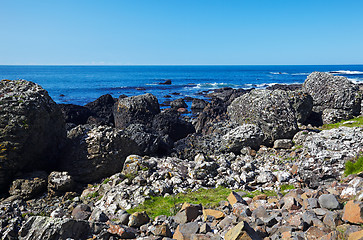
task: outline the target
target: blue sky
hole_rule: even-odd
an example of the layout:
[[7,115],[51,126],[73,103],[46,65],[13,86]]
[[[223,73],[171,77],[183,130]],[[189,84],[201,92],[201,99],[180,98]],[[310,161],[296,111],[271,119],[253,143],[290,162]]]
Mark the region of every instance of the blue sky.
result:
[[92,64],[121,65],[232,64],[363,64],[363,1],[307,0],[302,1],[288,0],[166,0],[113,0],[96,1],[72,0],[52,1],[0,0],[0,65],[15,64]]

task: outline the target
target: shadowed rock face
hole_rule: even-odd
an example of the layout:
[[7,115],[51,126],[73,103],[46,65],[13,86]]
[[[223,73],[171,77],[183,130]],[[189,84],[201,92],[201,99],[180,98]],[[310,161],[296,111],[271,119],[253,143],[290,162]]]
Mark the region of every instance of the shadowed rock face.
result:
[[115,127],[122,129],[126,128],[126,127],[132,123],[139,123],[143,124],[150,125],[154,116],[160,112],[159,104],[157,99],[154,95],[147,93],[149,94],[140,95],[131,97],[123,98],[119,98],[117,103],[115,104],[114,113],[115,123]]
[[271,91],[269,90],[254,90],[234,100],[228,108],[228,113],[231,119],[241,124],[250,123],[255,124],[261,128],[265,136],[264,143],[271,145],[275,139],[292,138],[298,130],[297,121],[306,119],[306,115],[310,114],[312,105],[309,102],[309,97],[304,97],[304,93],[299,94],[298,92],[278,90]]
[[50,169],[56,165],[59,152],[66,135],[64,118],[59,108],[44,89],[37,84],[23,80],[9,81],[11,80],[2,80],[0,83],[0,188],[5,187],[10,181],[12,176],[19,171],[24,170],[28,171],[36,169]]
[[354,115],[358,115],[360,112],[361,97],[359,95],[359,89],[358,85],[351,83],[346,77],[336,76],[327,73],[319,72],[313,72],[308,76],[303,85],[303,91],[311,95],[313,99],[314,106],[313,111],[321,113],[326,109],[340,109],[345,111],[349,114]]

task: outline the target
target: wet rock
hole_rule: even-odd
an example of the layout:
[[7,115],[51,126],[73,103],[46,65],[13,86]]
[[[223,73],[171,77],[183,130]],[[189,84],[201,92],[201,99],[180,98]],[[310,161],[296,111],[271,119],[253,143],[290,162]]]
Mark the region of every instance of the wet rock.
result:
[[192,111],[201,111],[207,106],[208,102],[204,101],[206,100],[200,99],[193,99],[191,107]]
[[58,162],[60,150],[63,146],[66,134],[64,118],[58,106],[49,96],[46,90],[34,83],[23,80],[9,81],[11,80],[1,80],[0,84],[0,157],[1,161],[0,166],[0,189],[6,187],[18,172],[24,170],[28,171],[37,170],[48,170],[54,168]]
[[253,124],[244,124],[242,125],[237,127],[233,129],[223,136],[223,142],[222,149],[223,149],[228,152],[240,153],[241,149],[244,147],[250,147],[254,149],[258,149],[264,138],[264,135],[261,129],[257,126]]
[[294,145],[291,139],[279,139],[274,142],[274,146],[272,146],[276,149],[291,149],[293,146]]
[[133,227],[140,227],[140,226],[145,224],[149,222],[150,220],[150,219],[146,212],[136,212],[132,214],[131,214],[129,218],[128,226]]
[[171,109],[172,108],[176,109],[181,108],[187,108],[188,106],[183,99],[179,98],[179,99],[174,100],[170,102]]
[[163,82],[159,83],[159,85],[171,85],[172,83],[173,82],[169,79],[167,79]]
[[[115,100],[110,94],[105,94],[107,95],[103,95],[94,101],[87,104],[84,107],[88,108],[92,113],[95,119],[92,123],[100,125],[105,125],[114,126],[114,122],[113,109],[116,101]],[[92,122],[87,122],[90,123]]]
[[135,142],[133,141],[120,130],[112,128],[108,126],[80,125],[68,132],[68,137],[69,141],[68,150],[62,162],[61,169],[67,171],[78,181],[83,182],[90,182],[98,180],[111,175],[122,170],[124,161],[126,157],[132,154],[139,154],[140,150]]
[[72,176],[70,176],[68,172],[58,172],[54,171],[49,174],[48,179],[48,193],[52,194],[53,195],[58,195],[63,194],[63,193],[72,191],[74,187],[74,182]]
[[148,94],[130,97],[124,98],[119,98],[117,103],[115,104],[114,113],[115,123],[115,127],[122,129],[126,128],[126,127],[132,123],[139,123],[147,125],[151,123],[154,116],[160,112],[159,104],[157,98],[153,95],[148,93]]
[[358,115],[360,111],[361,100],[358,95],[359,91],[358,86],[349,81],[346,77],[336,76],[327,73],[319,72],[313,72],[308,76],[303,85],[303,91],[304,91],[312,96],[314,104],[313,111],[315,112],[322,113],[326,109],[339,109],[347,111],[352,115]]
[[255,124],[261,128],[265,136],[264,143],[271,145],[276,139],[287,138],[292,138],[298,130],[297,123],[297,119],[295,115],[295,111],[290,102],[290,98],[294,99],[294,95],[290,97],[287,92],[279,90],[272,91],[266,90],[254,90],[234,100],[228,108],[228,113],[231,119],[241,124],[250,123]]
[[352,201],[348,201],[346,205],[344,207],[344,211],[342,219],[345,221],[347,221],[354,224],[362,224],[363,222],[363,202],[351,200]]
[[320,207],[330,209],[339,209],[340,207],[340,205],[335,195],[331,194],[322,194],[318,199],[318,201],[320,205]]
[[65,239],[69,238],[78,239],[86,239],[92,233],[89,224],[85,221],[79,221],[71,219],[51,218],[47,217],[35,216],[31,216],[21,228],[19,232],[19,237],[21,240],[42,239]]

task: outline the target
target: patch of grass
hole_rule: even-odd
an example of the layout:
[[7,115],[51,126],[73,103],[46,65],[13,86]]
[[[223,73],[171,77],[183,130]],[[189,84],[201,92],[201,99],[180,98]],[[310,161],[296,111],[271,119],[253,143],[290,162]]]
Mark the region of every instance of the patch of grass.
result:
[[107,178],[101,183],[106,184],[110,181],[112,180],[108,178]]
[[282,184],[280,188],[281,190],[282,191],[283,191],[295,189],[294,185],[290,184],[283,184],[283,186]]
[[346,176],[353,174],[355,174],[363,171],[363,154],[360,154],[356,159],[356,160],[352,162],[353,161],[347,161],[345,165],[345,169],[344,174]]
[[[174,196],[161,197],[161,196],[152,197],[144,202],[144,203],[135,208],[128,210],[129,214],[136,212],[146,211],[148,215],[154,218],[160,215],[164,215],[171,216],[176,214],[180,209],[181,205],[185,202],[196,204],[201,204],[205,207],[209,208],[213,208],[217,207],[220,201],[227,200],[228,195],[230,194],[232,190],[227,188],[221,187],[211,189],[201,189],[197,191],[193,192],[189,192],[184,194],[178,194]],[[277,196],[276,192],[272,191],[267,191],[263,192],[259,191],[254,191],[252,192],[246,192],[248,197],[254,198],[253,197],[261,194],[265,194],[268,196]],[[238,192],[240,190],[233,190]]]
[[[362,127],[363,125],[363,116],[360,116],[355,118],[347,120],[344,120],[340,122],[332,124],[326,124],[321,127],[321,128],[325,130],[330,129],[337,128],[342,126],[351,127]],[[345,123],[349,121],[352,121],[352,123]]]
[[94,191],[96,192],[93,192],[87,195],[87,198],[95,198],[99,196],[99,195],[98,191]]
[[137,207],[129,210],[128,212],[131,213],[143,211],[146,211],[149,216],[154,217],[161,215],[171,216],[176,214],[182,204],[185,202],[196,204],[202,204],[203,206],[214,207],[218,206],[218,203],[223,200],[226,200],[231,191],[230,189],[222,187],[211,189],[201,189],[197,191],[193,192],[189,192],[184,194],[178,194],[174,196],[161,197],[161,196],[152,197],[144,202],[145,203]]

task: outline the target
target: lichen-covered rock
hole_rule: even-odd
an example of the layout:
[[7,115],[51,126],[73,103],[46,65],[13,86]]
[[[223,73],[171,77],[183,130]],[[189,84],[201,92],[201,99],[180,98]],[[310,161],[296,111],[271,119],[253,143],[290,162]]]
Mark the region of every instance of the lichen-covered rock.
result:
[[120,97],[115,105],[114,112],[115,123],[115,127],[122,129],[126,128],[129,124],[134,123],[139,123],[147,125],[151,123],[154,116],[160,112],[159,104],[157,99],[154,95],[147,93],[149,94],[140,95],[126,98]]
[[69,141],[68,150],[63,159],[61,165],[62,170],[67,171],[78,181],[83,182],[91,182],[111,175],[122,170],[124,162],[127,156],[133,154],[139,154],[140,150],[137,144],[133,141],[121,130],[115,129],[108,126],[81,125],[74,128],[68,132],[68,137]]
[[37,216],[34,216],[29,218],[27,222],[21,227],[19,234],[19,240],[46,239],[65,239],[69,238],[76,239],[86,239],[91,236],[92,231],[88,223],[89,222],[71,219],[53,218]]
[[50,169],[57,164],[59,153],[66,135],[64,118],[59,108],[42,87],[34,83],[23,80],[9,81],[11,80],[2,80],[0,83],[0,189],[5,187],[16,173],[21,170],[31,171],[32,170],[45,170]]
[[68,191],[72,191],[74,186],[74,181],[71,175],[67,172],[58,172],[54,171],[49,174],[48,179],[48,184],[47,189],[48,187],[48,192],[53,195],[57,195],[62,194]]
[[331,124],[339,122],[343,120],[352,118],[353,116],[351,112],[347,110],[339,109],[332,109],[328,108],[330,109],[324,109],[322,113],[322,123],[325,124]]
[[42,171],[37,171],[29,174],[21,178],[14,180],[10,188],[9,193],[14,196],[16,195],[24,199],[29,199],[34,197],[41,193],[45,192],[47,184],[46,180],[47,178],[47,173]]
[[298,130],[297,122],[297,118],[295,114],[295,110],[291,103],[296,97],[288,91],[276,90],[272,91],[268,90],[254,90],[234,100],[228,108],[228,113],[232,120],[236,121],[240,124],[244,124],[248,123],[255,124],[261,128],[265,136],[264,143],[271,145],[276,139],[287,138],[292,138]]
[[242,148],[247,146],[253,148],[253,149],[257,149],[260,145],[264,139],[264,135],[262,131],[259,127],[254,124],[244,124],[242,125],[237,127],[233,129],[223,136],[223,144],[222,148],[226,150],[224,151],[230,152],[239,153]]
[[303,91],[311,95],[313,99],[313,105],[314,103],[313,111],[321,113],[326,109],[339,109],[347,111],[352,115],[358,115],[360,112],[361,98],[359,95],[359,90],[358,86],[350,81],[346,77],[338,76],[334,76],[334,75],[322,72],[313,72],[308,76],[303,85]]

